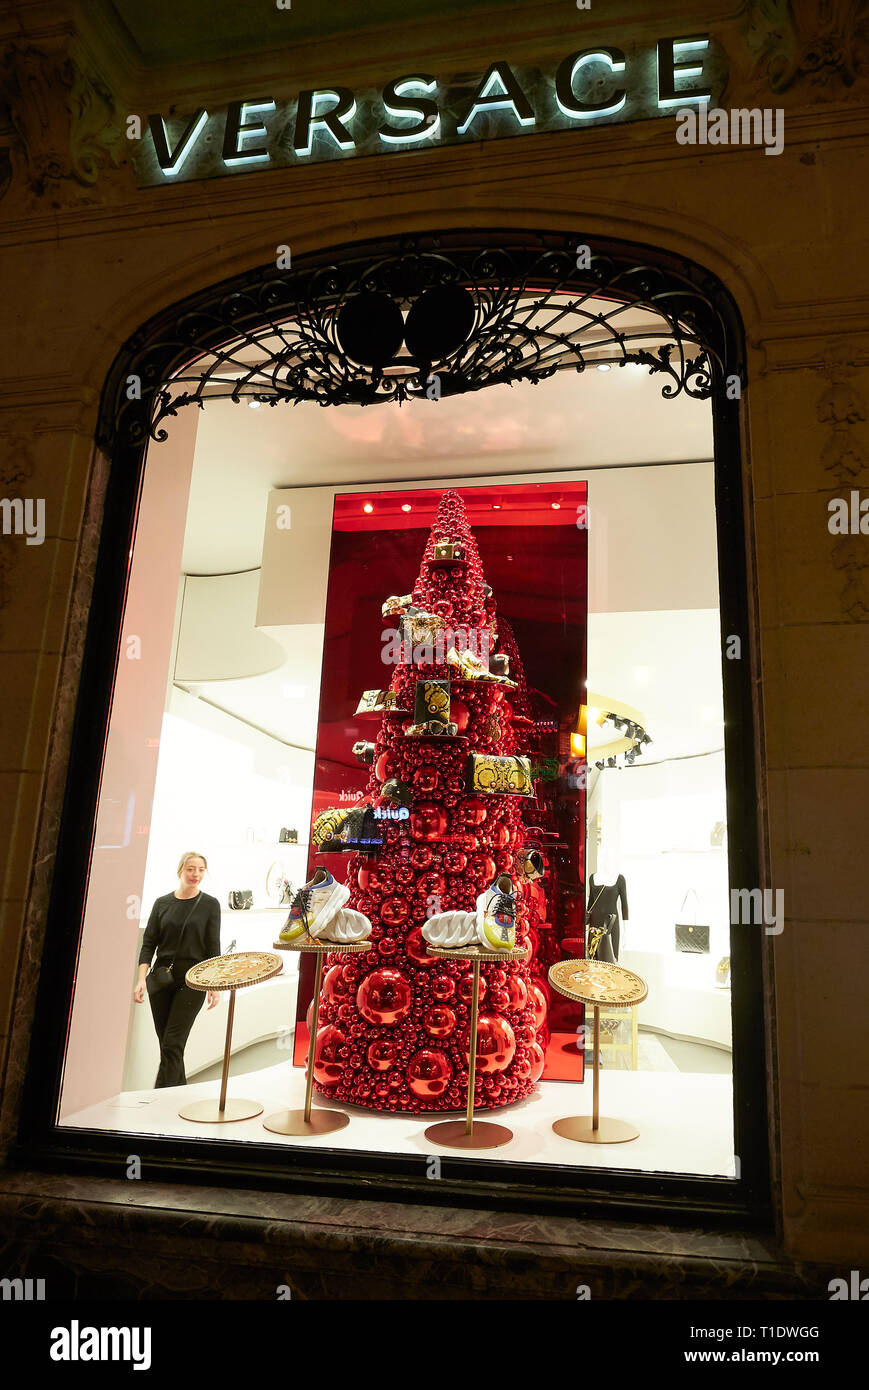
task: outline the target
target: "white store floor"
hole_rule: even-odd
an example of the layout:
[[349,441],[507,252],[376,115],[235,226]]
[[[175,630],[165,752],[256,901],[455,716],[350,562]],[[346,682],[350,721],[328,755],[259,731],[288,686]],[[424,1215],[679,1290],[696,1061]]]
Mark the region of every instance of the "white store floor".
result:
[[[600,1076],[600,1115],[632,1121],[641,1132],[637,1139],[624,1143],[591,1146],[561,1138],[550,1129],[554,1119],[592,1111],[592,1077],[589,1069],[585,1083],[551,1081],[539,1082],[533,1095],[516,1105],[476,1112],[476,1117],[508,1126],[515,1135],[507,1145],[478,1155],[489,1162],[495,1155],[514,1162],[577,1167],[631,1169],[695,1175],[734,1176],[731,1076],[727,1075],[606,1070]],[[218,1125],[184,1120],[178,1116],[178,1106],[200,1098],[218,1098],[219,1084],[215,1081],[192,1083],[185,1087],[129,1092],[63,1118],[62,1126],[134,1134],[231,1139],[249,1143],[427,1156],[435,1152],[448,1156],[459,1151],[433,1146],[423,1134],[427,1126],[451,1114],[384,1114],[330,1102],[314,1094],[314,1108],[345,1109],[351,1121],[344,1129],[324,1137],[289,1138],[264,1130],[262,1120],[279,1109],[304,1107],[304,1069],[284,1063],[229,1079],[228,1096],[262,1101],[264,1113],[255,1119]],[[478,1157],[472,1152],[462,1151],[462,1159]]]

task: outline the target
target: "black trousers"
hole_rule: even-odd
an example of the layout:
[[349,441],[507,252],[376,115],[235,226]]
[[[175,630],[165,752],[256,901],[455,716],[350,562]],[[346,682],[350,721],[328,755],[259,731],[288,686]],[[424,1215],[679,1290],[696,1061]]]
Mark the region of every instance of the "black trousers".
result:
[[160,1047],[160,1064],[155,1083],[155,1088],[187,1085],[184,1065],[184,1049],[195,1019],[205,1001],[205,993],[189,988],[184,982],[185,973],[196,961],[175,961],[173,971],[176,983],[148,996]]

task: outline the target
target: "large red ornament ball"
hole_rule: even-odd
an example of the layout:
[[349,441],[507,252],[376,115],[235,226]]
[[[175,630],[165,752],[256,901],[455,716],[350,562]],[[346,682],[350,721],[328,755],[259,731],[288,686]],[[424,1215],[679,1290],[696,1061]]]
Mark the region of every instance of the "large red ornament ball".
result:
[[512,1062],[516,1049],[516,1039],[512,1028],[507,1020],[497,1015],[481,1015],[478,1020],[476,1055],[476,1068],[478,1073],[492,1073],[504,1070]]
[[451,848],[444,851],[443,860],[444,867],[449,874],[458,874],[463,872],[467,863],[467,857],[463,851]]
[[468,798],[461,809],[461,817],[465,824],[471,826],[481,826],[487,817],[488,807],[480,798]]
[[423,936],[421,927],[415,927],[409,933],[405,942],[405,952],[408,958],[419,967],[426,968],[437,963],[437,958],[427,954],[427,942]]
[[417,885],[417,891],[422,897],[440,896],[445,892],[446,886],[445,877],[439,872],[434,871],[423,874],[419,879]]
[[455,980],[448,976],[440,975],[431,980],[431,993],[434,998],[440,1001],[445,1001],[454,997],[456,992]]
[[411,985],[399,969],[384,967],[369,973],[360,983],[356,997],[357,1007],[368,1022],[376,1024],[393,1024],[402,1018],[410,1011],[412,1000]]
[[326,972],[322,986],[322,1000],[336,1005],[340,1005],[347,1001],[352,991],[351,984],[344,978],[342,965],[334,965]]
[[540,1044],[536,1041],[529,1045],[532,1056],[532,1067],[530,1077],[531,1082],[536,1082],[542,1074],[545,1063],[545,1055],[544,1050]]
[[377,893],[383,889],[383,879],[380,871],[375,867],[363,865],[358,869],[357,878],[359,888],[364,892]]
[[430,1099],[440,1096],[447,1088],[452,1076],[452,1069],[448,1059],[443,1052],[432,1049],[422,1049],[413,1056],[408,1065],[407,1072],[408,1084],[413,1094],[420,1099]]
[[518,975],[511,975],[507,980],[506,986],[509,997],[509,1007],[515,1011],[521,1011],[527,1007],[528,999],[528,991],[524,980]]
[[468,868],[470,874],[487,885],[492,883],[496,874],[496,863],[490,856],[483,854],[475,854],[470,857]]
[[538,1030],[542,1027],[546,1019],[548,1010],[548,1001],[540,985],[532,979],[529,983],[529,1004],[534,1010],[534,1026]]
[[396,896],[385,899],[381,905],[380,912],[381,919],[386,925],[394,927],[401,925],[407,918],[409,910],[409,905],[405,897]]
[[453,1010],[444,1004],[437,1004],[430,1007],[423,1016],[423,1022],[427,1032],[438,1038],[448,1037],[455,1029],[457,1020]]
[[368,1065],[375,1071],[387,1071],[396,1064],[397,1056],[395,1045],[391,1042],[384,1040],[378,1040],[370,1044],[367,1053]]
[[[458,996],[465,1003],[470,1004],[472,1000],[473,990],[473,976],[469,974],[460,978],[458,982]],[[487,980],[481,976],[479,984],[479,993],[478,997],[479,1003],[482,1003],[486,996],[488,989]]]
[[346,1044],[345,1034],[331,1024],[318,1030],[315,1047],[314,1068],[314,1078],[322,1085],[330,1086],[339,1083],[343,1073],[343,1064],[339,1059],[338,1053]]
[[413,810],[410,819],[410,832],[413,839],[430,842],[442,839],[447,827],[447,817],[442,807],[436,803],[430,802],[421,802]]

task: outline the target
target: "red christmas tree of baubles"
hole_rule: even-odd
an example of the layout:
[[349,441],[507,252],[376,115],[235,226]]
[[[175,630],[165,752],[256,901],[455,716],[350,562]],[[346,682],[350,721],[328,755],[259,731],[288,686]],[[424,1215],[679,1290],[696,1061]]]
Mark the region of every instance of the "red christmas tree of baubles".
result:
[[[412,595],[413,606],[441,620],[446,640],[426,645],[395,644],[400,656],[391,684],[397,708],[382,715],[366,797],[377,808],[384,784],[395,778],[411,790],[407,819],[379,821],[384,844],[374,853],[351,853],[346,881],[352,892],[347,905],[370,917],[372,949],[364,954],[330,953],[325,962],[314,1070],[315,1087],[324,1096],[386,1112],[462,1110],[467,1099],[472,967],[467,960],[430,957],[421,931],[428,917],[443,911],[475,911],[477,899],[500,873],[508,873],[517,889],[516,946],[530,946],[529,917],[540,916],[541,885],[526,883],[520,870],[526,843],[521,796],[467,791],[467,765],[471,752],[506,757],[528,753],[530,720],[513,724],[512,687],[479,679],[460,680],[445,658],[450,645],[476,653],[487,665],[487,652],[497,651],[497,616],[460,495],[448,490],[442,497]],[[476,1107],[495,1108],[528,1096],[543,1070],[547,999],[526,960],[483,963],[481,970],[475,1097]],[[422,738],[406,733],[414,721],[416,685],[419,679],[451,680],[450,719],[459,729],[455,737]],[[463,546],[464,563],[438,564],[435,543],[446,540]]]

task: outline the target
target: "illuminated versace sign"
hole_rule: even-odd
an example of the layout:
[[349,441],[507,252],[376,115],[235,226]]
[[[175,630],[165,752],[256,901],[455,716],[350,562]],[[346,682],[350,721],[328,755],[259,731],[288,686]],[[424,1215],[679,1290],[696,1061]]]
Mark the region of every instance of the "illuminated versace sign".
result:
[[426,148],[527,133],[571,129],[671,115],[681,106],[718,99],[726,79],[726,63],[705,34],[659,40],[652,49],[594,46],[569,53],[551,73],[495,61],[477,81],[443,81],[427,73],[407,73],[388,82],[379,90],[353,91],[337,84],[301,91],[295,100],[281,101],[266,96],[230,103],[226,110],[212,111],[202,108],[185,118],[168,120],[160,113],[149,115],[134,161],[141,185],[223,176],[268,165],[287,167],[317,160]]

